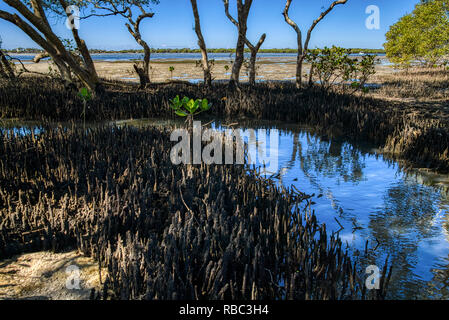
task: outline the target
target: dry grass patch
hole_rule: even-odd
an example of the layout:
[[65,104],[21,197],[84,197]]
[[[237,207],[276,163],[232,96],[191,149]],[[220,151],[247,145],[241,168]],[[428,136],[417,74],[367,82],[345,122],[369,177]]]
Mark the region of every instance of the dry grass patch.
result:
[[384,73],[374,76],[374,80],[377,82],[382,82],[383,86],[375,94],[388,98],[412,98],[420,101],[441,100],[445,100],[449,99],[449,71],[444,69],[420,68],[416,68],[392,73]]

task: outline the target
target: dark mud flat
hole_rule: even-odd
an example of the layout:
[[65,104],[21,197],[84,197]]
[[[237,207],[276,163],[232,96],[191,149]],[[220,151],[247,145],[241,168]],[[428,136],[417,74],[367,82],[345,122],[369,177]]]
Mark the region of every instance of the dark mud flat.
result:
[[385,297],[390,269],[384,267],[380,290],[366,291],[363,266],[370,260],[370,252],[366,251],[353,260],[336,234],[329,234],[312,213],[310,196],[295,190],[281,187],[243,166],[172,166],[168,151],[171,147],[168,131],[154,128],[102,127],[90,129],[86,132],[75,126],[69,129],[44,127],[39,134],[19,135],[1,134],[0,155],[0,257],[5,258],[17,253],[44,250],[59,251],[74,245],[85,254],[95,258],[108,274],[103,276],[104,287],[95,297],[108,299],[353,299]]

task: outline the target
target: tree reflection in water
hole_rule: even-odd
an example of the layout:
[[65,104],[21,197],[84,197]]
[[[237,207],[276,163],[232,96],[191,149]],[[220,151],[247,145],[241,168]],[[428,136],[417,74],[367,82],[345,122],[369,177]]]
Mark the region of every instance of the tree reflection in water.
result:
[[[370,244],[371,263],[382,265],[388,255],[394,268],[390,289],[390,298],[449,298],[449,248],[446,229],[442,228],[442,221],[449,211],[447,198],[436,188],[420,184],[418,179],[406,175],[393,163],[373,154],[369,149],[358,148],[340,139],[321,138],[306,130],[285,130],[281,132],[279,156],[280,172],[279,182],[285,185],[293,184],[301,191],[317,195],[314,199],[317,217],[333,231],[338,232],[340,223],[345,228],[341,233],[343,239],[349,239],[348,235],[357,240],[350,243],[363,250],[367,239]],[[335,217],[339,223],[334,222]]]

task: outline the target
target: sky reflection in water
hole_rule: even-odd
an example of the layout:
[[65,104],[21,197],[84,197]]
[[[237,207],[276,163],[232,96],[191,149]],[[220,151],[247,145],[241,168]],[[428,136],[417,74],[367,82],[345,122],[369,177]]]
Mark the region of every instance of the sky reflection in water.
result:
[[377,248],[373,253],[377,264],[382,267],[388,254],[394,269],[390,289],[390,298],[425,298],[445,299],[449,298],[449,292],[445,285],[449,283],[449,241],[448,226],[449,201],[446,192],[436,187],[421,184],[422,177],[404,174],[395,163],[384,159],[369,149],[359,148],[343,141],[324,139],[314,135],[306,129],[284,129],[280,126],[275,126],[279,131],[279,147],[278,151],[279,173],[277,180],[285,186],[295,185],[299,190],[308,194],[315,194],[313,208],[319,221],[326,224],[329,231],[338,231],[342,240],[352,247],[363,251],[367,240],[371,249]]

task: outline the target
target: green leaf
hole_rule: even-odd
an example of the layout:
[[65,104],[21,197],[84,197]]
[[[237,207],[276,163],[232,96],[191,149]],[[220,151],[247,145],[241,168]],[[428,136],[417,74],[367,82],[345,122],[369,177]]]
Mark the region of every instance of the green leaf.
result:
[[180,106],[176,104],[172,104],[174,103],[170,104],[170,107],[175,110],[179,110],[180,108]]
[[194,111],[193,111],[195,103],[196,102],[192,99],[190,99],[187,103],[185,107],[186,107],[186,108],[189,112],[190,113],[192,114]]
[[206,109],[208,105],[208,101],[205,97],[205,99],[202,99],[201,104],[201,108],[202,110],[206,110]]
[[184,97],[181,101],[182,105],[184,105],[184,106],[188,103],[190,99],[188,97],[184,96]]
[[171,107],[176,110],[180,109],[182,105],[182,101],[181,103],[180,99],[178,94],[174,99],[170,100],[171,103]]
[[89,100],[91,97],[91,95],[87,88],[83,87],[82,87],[79,92],[80,93],[78,93],[81,98],[85,100]]
[[176,110],[175,112],[178,116],[185,117],[188,115],[184,112],[180,110]]
[[200,102],[201,100],[196,99],[198,100],[194,101],[194,103],[192,107],[191,114],[195,113],[198,109],[200,106]]
[[212,105],[212,103],[208,103],[208,100],[207,99],[203,99],[201,105],[201,109],[204,111],[206,111],[210,109]]

